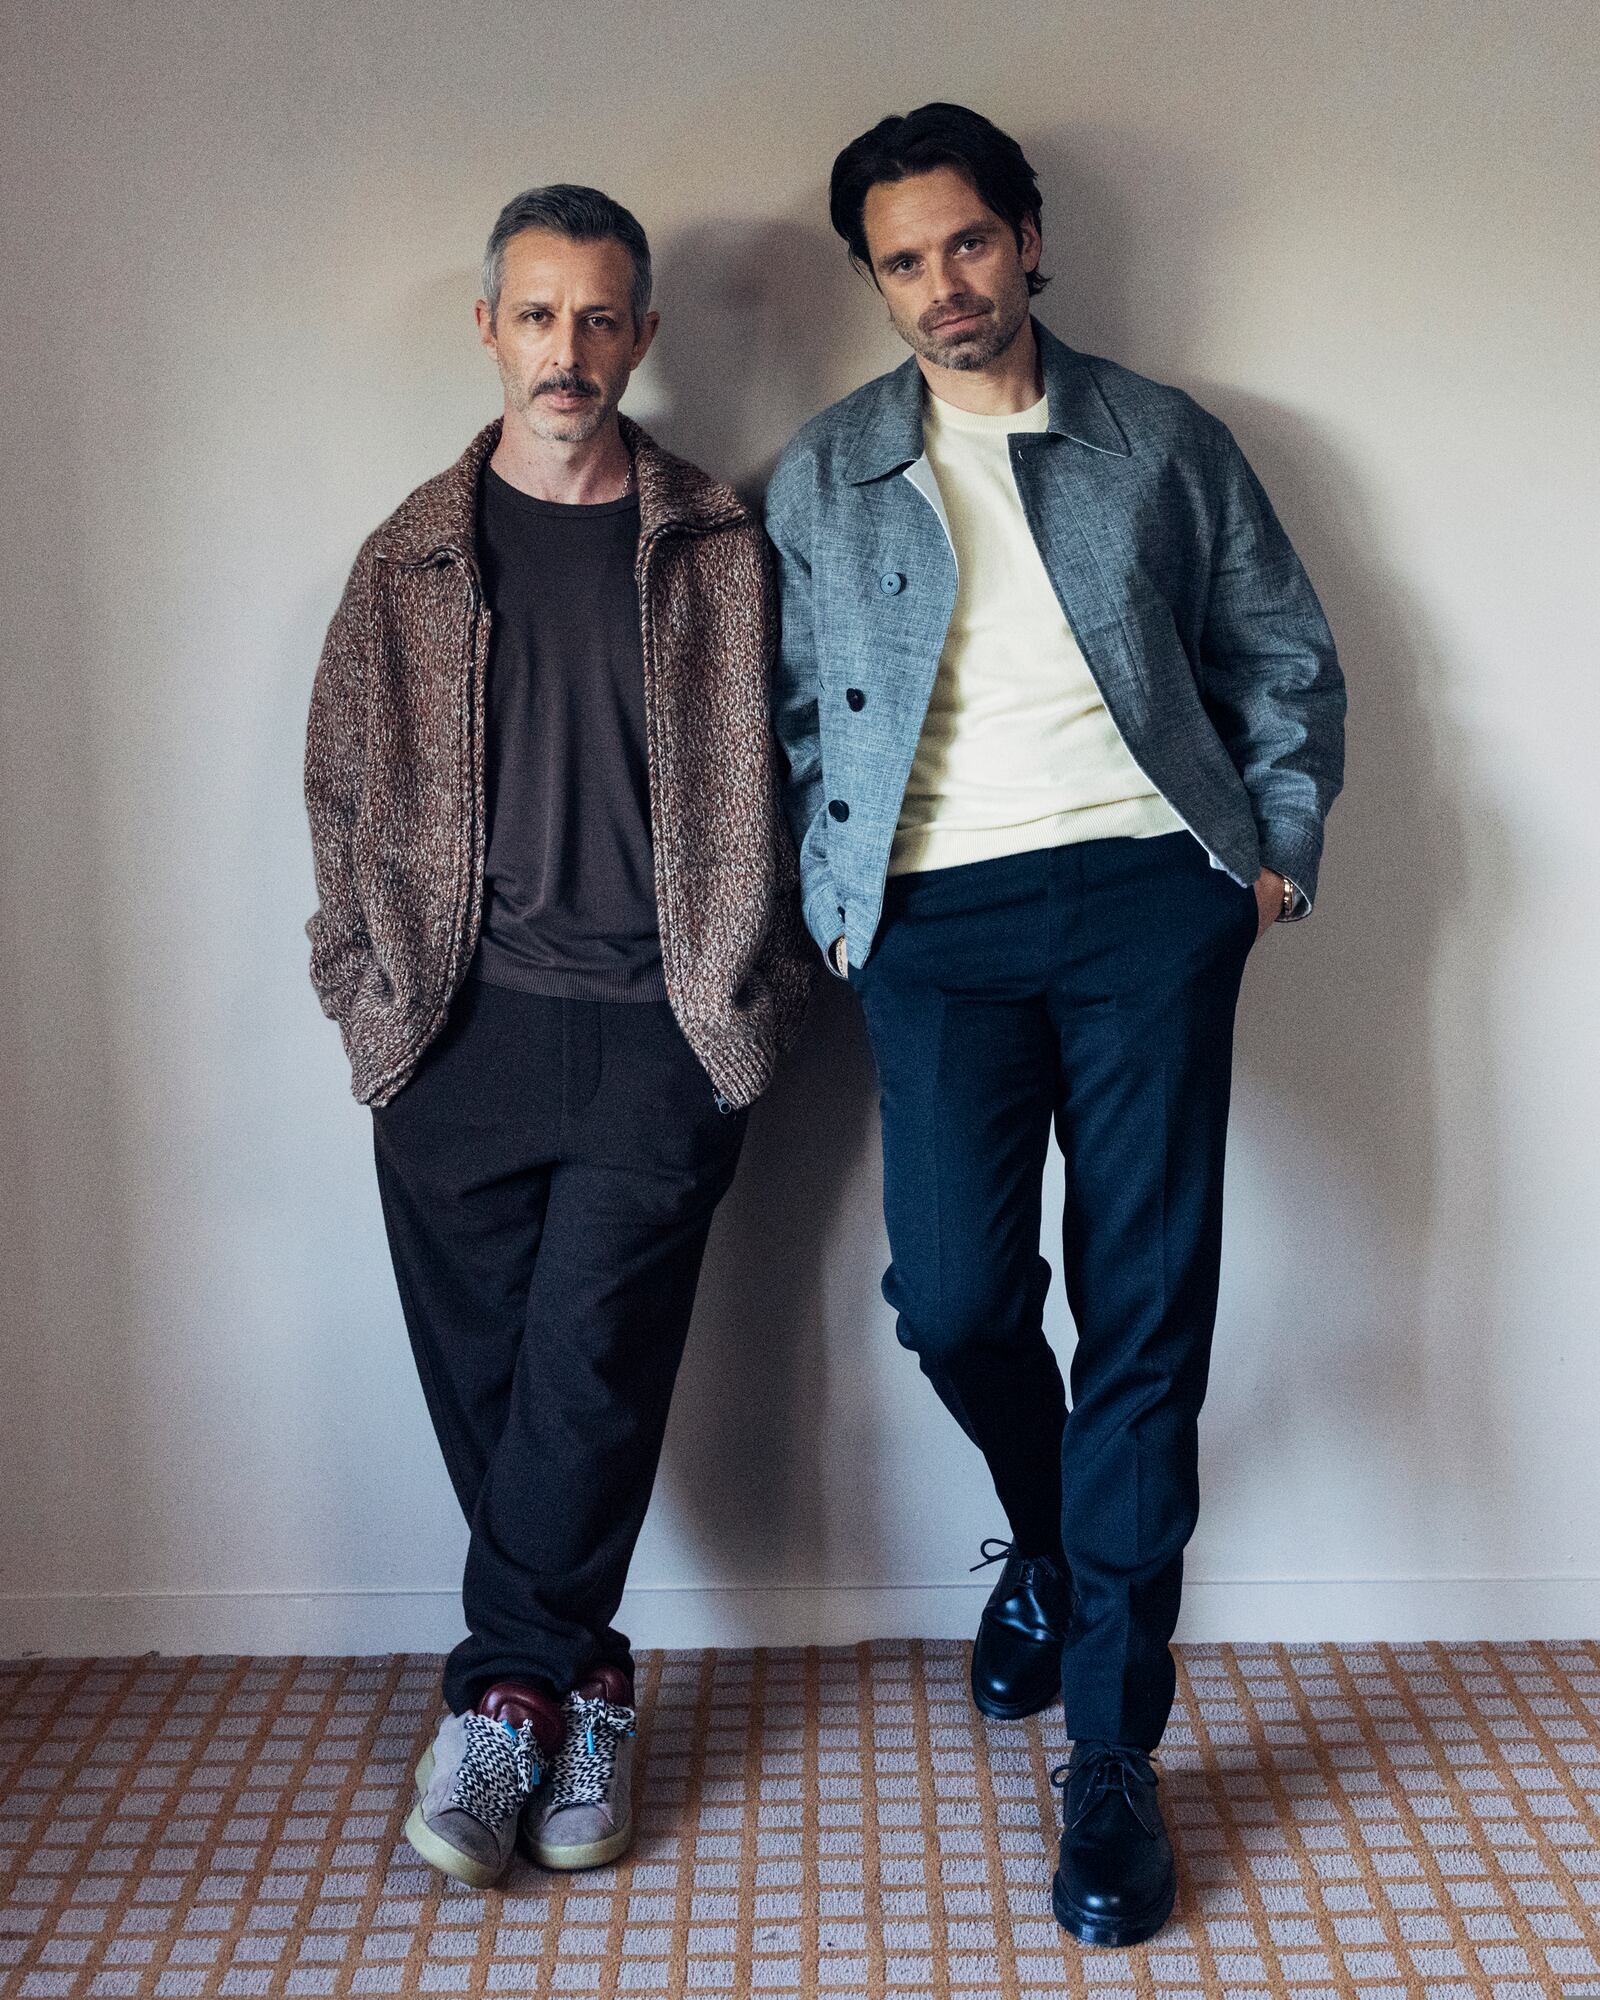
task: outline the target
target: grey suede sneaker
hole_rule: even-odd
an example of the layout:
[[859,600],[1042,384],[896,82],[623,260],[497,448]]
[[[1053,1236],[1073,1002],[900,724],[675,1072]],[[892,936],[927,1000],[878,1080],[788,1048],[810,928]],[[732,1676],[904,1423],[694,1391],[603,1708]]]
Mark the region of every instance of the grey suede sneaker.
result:
[[631,1683],[621,1668],[600,1667],[567,1696],[562,1706],[564,1731],[548,1780],[523,1810],[517,1845],[522,1853],[544,1868],[565,1871],[600,1867],[619,1858],[632,1842],[631,1765],[636,1716]]
[[432,1866],[474,1888],[491,1888],[503,1875],[513,1852],[520,1814],[538,1785],[550,1746],[557,1740],[562,1717],[549,1697],[520,1684],[502,1683],[487,1692],[474,1711],[446,1717],[415,1769],[418,1798],[404,1826],[408,1843]]

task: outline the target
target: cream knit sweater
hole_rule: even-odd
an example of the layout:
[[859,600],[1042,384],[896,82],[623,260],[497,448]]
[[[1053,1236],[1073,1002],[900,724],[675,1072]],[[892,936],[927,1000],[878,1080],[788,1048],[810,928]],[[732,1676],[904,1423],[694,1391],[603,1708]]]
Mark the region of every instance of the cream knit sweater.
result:
[[993,416],[969,413],[930,396],[925,399],[924,445],[936,479],[958,565],[957,597],[891,849],[890,874],[922,871],[1097,838],[1153,835],[1182,830],[1184,824],[1148,782],[1119,737],[1053,590],[1025,518],[1009,461],[1009,435],[1046,429],[1047,399],[1022,413]]

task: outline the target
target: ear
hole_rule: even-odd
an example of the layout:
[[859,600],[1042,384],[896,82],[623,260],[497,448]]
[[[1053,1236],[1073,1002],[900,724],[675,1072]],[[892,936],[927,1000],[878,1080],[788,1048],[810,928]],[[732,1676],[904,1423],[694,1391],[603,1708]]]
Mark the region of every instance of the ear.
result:
[[1031,217],[1024,217],[1018,226],[1021,241],[1020,250],[1021,260],[1024,270],[1030,274],[1037,270],[1042,254],[1042,236],[1037,222]]
[[484,299],[480,298],[475,303],[475,319],[481,344],[492,354],[497,353],[497,347],[494,317]]

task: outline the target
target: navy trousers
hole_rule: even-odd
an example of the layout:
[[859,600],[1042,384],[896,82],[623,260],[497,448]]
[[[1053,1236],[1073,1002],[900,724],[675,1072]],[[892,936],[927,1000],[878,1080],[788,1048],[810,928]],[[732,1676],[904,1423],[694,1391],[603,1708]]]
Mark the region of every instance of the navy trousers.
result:
[[[986,1462],[1020,1551],[1064,1554],[1074,1576],[1075,1616],[1063,1654],[1063,1697],[1069,1734],[1153,1748],[1163,1732],[1175,1687],[1169,1643],[1179,1608],[1183,1555],[1198,1512],[1197,1432],[1216,1308],[1234,1009],[1257,922],[1255,894],[1212,866],[1198,842],[1182,834],[1077,844],[891,879],[874,952],[850,977],[862,1000],[882,1088],[885,1208],[892,1260],[882,1289],[898,1316],[898,1335]],[[1052,1123],[1065,1161],[1063,1271],[1077,1342],[1070,1368],[1071,1406],[1041,1322],[1050,1269],[1039,1254],[1043,1170]]]

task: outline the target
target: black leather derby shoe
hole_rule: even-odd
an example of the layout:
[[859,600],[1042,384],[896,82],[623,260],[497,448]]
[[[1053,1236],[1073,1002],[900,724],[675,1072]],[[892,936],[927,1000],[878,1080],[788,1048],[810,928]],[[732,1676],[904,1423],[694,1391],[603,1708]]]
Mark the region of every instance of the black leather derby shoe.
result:
[[981,1547],[986,1562],[1005,1558],[1000,1576],[982,1614],[972,1657],[972,1695],[979,1712],[996,1719],[1015,1720],[1039,1713],[1060,1698],[1060,1657],[1071,1616],[1071,1583],[1064,1568],[1045,1556],[1022,1556],[1005,1543],[997,1543],[993,1556],[987,1541]]
[[1059,1925],[1082,1943],[1125,1948],[1145,1941],[1158,1931],[1172,1911],[1177,1887],[1173,1854],[1156,1796],[1158,1780],[1147,1754],[1135,1748],[1099,1742],[1079,1742],[1064,1773],[1064,1827],[1052,1889],[1052,1906]]

